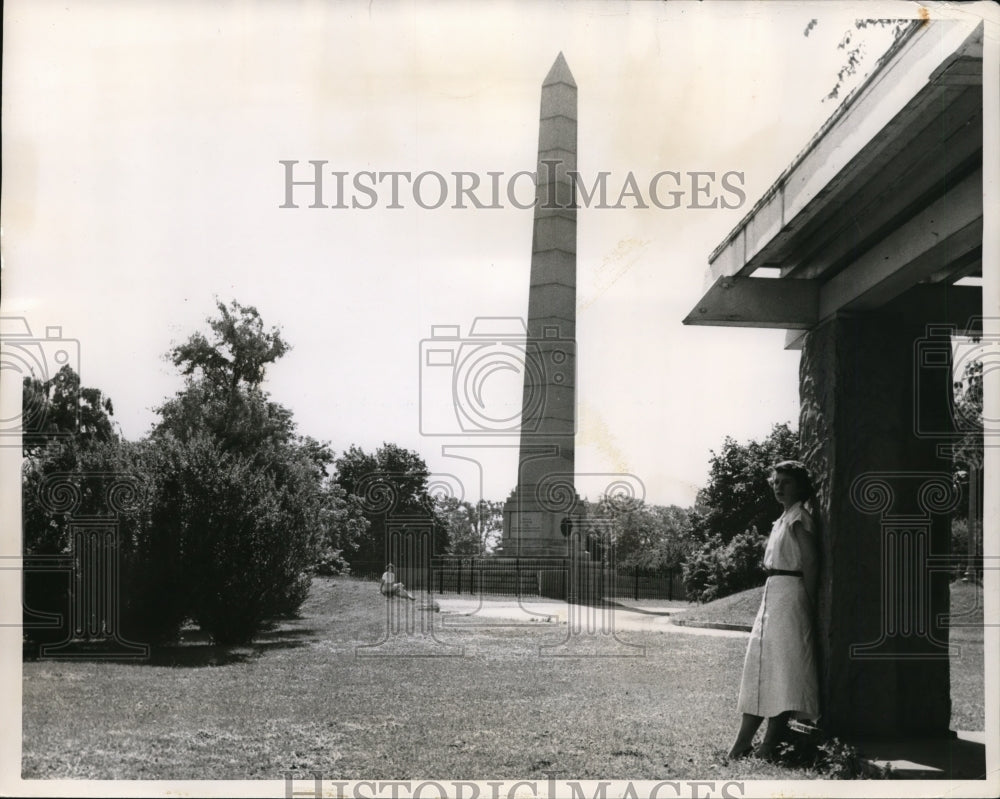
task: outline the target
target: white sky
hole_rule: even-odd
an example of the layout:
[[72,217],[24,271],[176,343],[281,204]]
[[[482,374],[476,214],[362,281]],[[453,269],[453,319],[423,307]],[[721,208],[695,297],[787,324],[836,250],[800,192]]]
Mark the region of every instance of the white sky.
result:
[[[475,317],[526,314],[532,215],[530,210],[385,209],[386,198],[373,210],[278,209],[284,195],[281,159],[327,159],[330,170],[515,172],[535,169],[540,84],[559,50],[563,51],[579,87],[579,169],[585,176],[608,170],[614,193],[631,170],[641,183],[660,170],[744,171],[747,202],[740,210],[582,209],[578,217],[578,473],[634,473],[652,502],[688,505],[706,477],[709,452],[727,436],[761,438],[775,422],[798,422],[797,351],[783,351],[784,331],[681,326],[702,294],[708,253],[736,224],[836,107],[822,101],[846,56],[835,46],[856,17],[876,14],[859,3],[488,3],[484,4],[96,2],[6,2],[3,93],[3,314],[25,317],[37,336],[52,324],[80,343],[82,381],[110,395],[125,436],[138,439],[150,428],[154,407],[182,384],[162,353],[204,325],[215,297],[256,305],[267,324],[279,324],[294,349],[269,374],[271,396],[293,409],[301,432],[329,442],[339,452],[353,443],[371,451],[386,440],[419,451],[433,471],[457,474],[475,498],[479,481],[466,462],[442,456],[442,444],[517,443],[422,436],[419,423],[419,344],[437,324],[469,325]],[[483,451],[484,492],[502,500],[514,485],[515,450]],[[881,4],[884,16],[912,16],[914,6]],[[874,34],[866,69],[888,41]],[[578,489],[595,499],[594,481],[581,476]],[[807,39],[802,33],[812,16],[820,21]]]

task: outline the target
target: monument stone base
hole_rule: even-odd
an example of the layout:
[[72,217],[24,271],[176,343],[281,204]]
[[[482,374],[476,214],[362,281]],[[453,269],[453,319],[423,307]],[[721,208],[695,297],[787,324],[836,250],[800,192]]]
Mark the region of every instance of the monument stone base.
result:
[[534,492],[515,489],[504,505],[504,556],[527,560],[537,572],[537,588],[540,596],[572,602],[591,602],[601,599],[601,564],[592,562],[586,548],[584,526],[585,516],[583,503],[578,496],[566,497],[560,508],[555,509],[536,500]]

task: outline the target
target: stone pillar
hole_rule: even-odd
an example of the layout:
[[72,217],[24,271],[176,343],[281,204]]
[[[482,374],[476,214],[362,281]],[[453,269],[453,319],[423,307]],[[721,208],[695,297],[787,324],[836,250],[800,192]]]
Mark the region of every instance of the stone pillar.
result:
[[950,432],[951,351],[948,333],[928,337],[926,321],[899,314],[875,313],[837,316],[806,335],[800,366],[800,431],[804,460],[816,480],[822,561],[818,621],[821,673],[822,726],[834,735],[906,737],[947,734],[950,720],[948,633],[941,616],[949,611],[949,574],[933,564],[950,552],[950,509],[957,501],[951,482],[951,460],[939,455],[940,438]]

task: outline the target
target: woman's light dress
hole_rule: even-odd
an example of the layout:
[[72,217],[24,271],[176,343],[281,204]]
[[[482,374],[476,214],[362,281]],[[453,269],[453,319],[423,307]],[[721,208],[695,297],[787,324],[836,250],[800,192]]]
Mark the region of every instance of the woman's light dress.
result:
[[[819,715],[818,686],[811,607],[802,576],[776,575],[767,579],[761,604],[752,629],[745,657],[738,707],[741,712],[769,718],[786,711],[801,719],[816,719]],[[803,554],[791,528],[796,521],[801,524],[801,534],[811,541],[813,552],[817,550],[814,522],[799,502],[786,510],[774,524],[765,549],[764,568],[799,572],[803,567]]]

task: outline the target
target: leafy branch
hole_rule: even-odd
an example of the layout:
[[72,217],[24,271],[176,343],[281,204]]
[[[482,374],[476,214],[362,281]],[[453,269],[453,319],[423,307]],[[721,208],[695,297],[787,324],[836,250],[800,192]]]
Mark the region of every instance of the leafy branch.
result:
[[[848,78],[856,74],[859,67],[866,58],[866,40],[857,33],[868,28],[891,28],[893,43],[897,42],[914,21],[907,19],[860,19],[855,21],[854,28],[846,30],[837,48],[846,52],[846,61],[838,71],[836,83],[828,94],[823,98],[823,102],[839,98],[841,90]],[[818,19],[812,18],[802,34],[807,38],[818,23]]]

